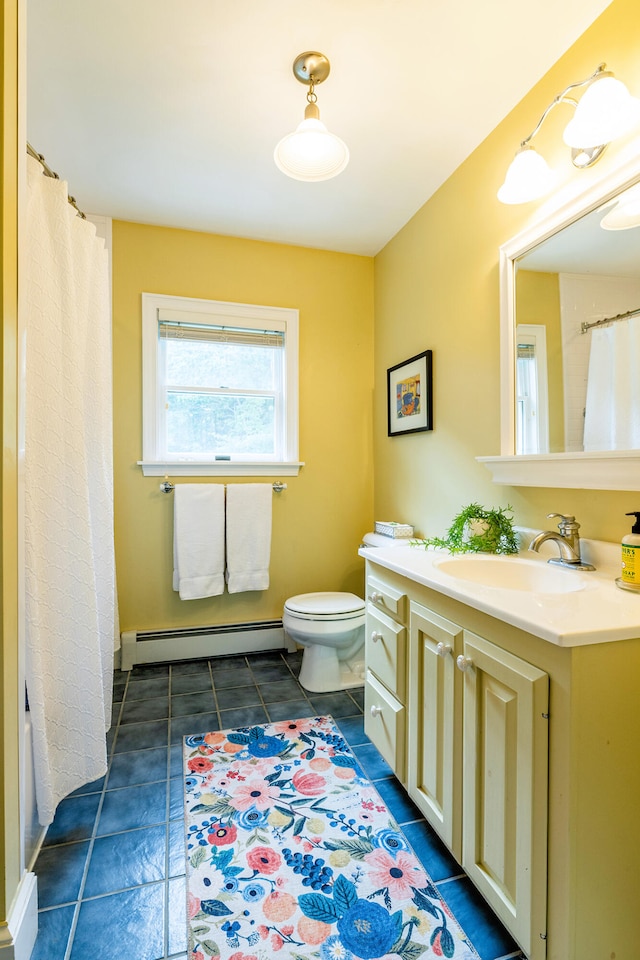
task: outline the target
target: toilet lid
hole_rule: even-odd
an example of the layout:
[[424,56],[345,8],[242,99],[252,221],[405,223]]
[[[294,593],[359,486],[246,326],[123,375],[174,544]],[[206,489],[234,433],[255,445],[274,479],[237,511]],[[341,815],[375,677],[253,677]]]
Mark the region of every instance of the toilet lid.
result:
[[366,608],[363,600],[351,593],[341,592],[319,592],[297,595],[287,600],[284,607],[291,612],[309,616],[334,617],[339,615],[360,613]]

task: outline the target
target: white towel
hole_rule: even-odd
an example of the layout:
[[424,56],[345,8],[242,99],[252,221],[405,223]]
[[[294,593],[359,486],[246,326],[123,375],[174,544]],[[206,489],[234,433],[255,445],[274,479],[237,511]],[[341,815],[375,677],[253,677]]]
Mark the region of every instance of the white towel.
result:
[[223,484],[176,484],[174,492],[174,558],[173,589],[178,592],[183,601],[220,595],[224,592],[225,492]]
[[227,490],[227,584],[229,593],[268,589],[272,518],[273,484],[228,484]]

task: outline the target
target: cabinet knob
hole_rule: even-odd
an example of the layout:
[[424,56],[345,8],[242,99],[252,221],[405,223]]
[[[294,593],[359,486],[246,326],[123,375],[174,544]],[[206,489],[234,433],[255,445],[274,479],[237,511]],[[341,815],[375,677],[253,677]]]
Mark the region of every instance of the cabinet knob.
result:
[[369,600],[374,603],[382,603],[384,598],[382,594],[374,591],[369,597]]
[[468,658],[462,655],[457,657],[456,662],[457,666],[460,671],[464,672],[473,667],[473,662],[471,658]]
[[437,656],[444,658],[451,652],[451,645],[440,642],[436,645],[435,651]]
[[372,705],[370,709],[370,713],[373,718],[377,717],[381,715],[382,713],[382,709],[380,706],[376,705]]
[[374,630],[371,634],[371,640],[375,643],[383,639],[383,634],[379,632]]

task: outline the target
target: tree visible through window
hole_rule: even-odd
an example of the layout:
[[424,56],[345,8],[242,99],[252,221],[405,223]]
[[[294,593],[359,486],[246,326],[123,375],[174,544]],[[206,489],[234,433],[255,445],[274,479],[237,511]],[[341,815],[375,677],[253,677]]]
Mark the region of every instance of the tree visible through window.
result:
[[[145,350],[155,352],[154,371],[149,358],[145,357],[146,378],[155,382],[153,412],[156,444],[153,459],[170,462],[185,461],[214,461],[218,459],[283,462],[289,460],[292,449],[297,454],[297,437],[291,437],[292,430],[297,430],[297,412],[290,393],[297,392],[291,354],[297,345],[297,311],[212,302],[180,300],[181,309],[147,303],[145,312]],[[145,419],[151,406],[148,387],[145,382]],[[151,300],[179,300],[144,295]],[[145,435],[148,440],[151,434],[145,420]],[[150,342],[154,334],[155,350]]]

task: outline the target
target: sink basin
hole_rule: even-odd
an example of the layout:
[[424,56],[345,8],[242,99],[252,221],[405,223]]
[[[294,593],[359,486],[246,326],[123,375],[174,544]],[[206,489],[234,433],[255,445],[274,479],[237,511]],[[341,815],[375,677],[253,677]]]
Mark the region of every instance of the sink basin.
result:
[[435,562],[434,566],[444,573],[456,578],[495,588],[536,593],[557,594],[570,593],[582,590],[589,584],[585,575],[577,571],[563,569],[557,566],[550,566],[543,562],[516,557],[508,557],[478,554],[449,557]]

